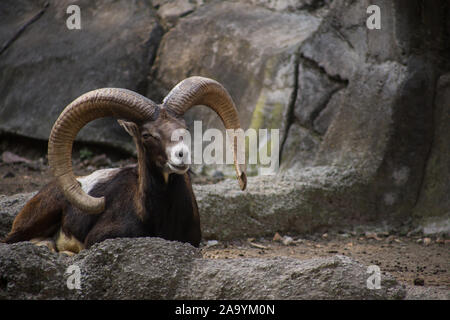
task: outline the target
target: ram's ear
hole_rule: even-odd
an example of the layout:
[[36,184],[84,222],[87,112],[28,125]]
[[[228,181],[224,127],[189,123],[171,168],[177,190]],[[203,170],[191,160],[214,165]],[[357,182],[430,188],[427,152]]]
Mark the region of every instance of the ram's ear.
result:
[[133,137],[139,137],[139,129],[137,125],[133,122],[122,120],[117,120],[120,126],[122,126],[129,135]]

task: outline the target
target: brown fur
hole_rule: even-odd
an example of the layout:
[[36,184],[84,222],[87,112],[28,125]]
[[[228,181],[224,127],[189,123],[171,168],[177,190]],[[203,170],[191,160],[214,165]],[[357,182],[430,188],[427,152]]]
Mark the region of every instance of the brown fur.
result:
[[30,199],[16,217],[13,223],[11,231],[4,240],[6,243],[10,243],[29,240],[33,238],[44,237],[51,237],[60,228],[62,210],[68,204],[56,183],[56,181],[53,181],[46,186],[37,194],[31,199]]
[[105,180],[98,181],[89,191],[89,195],[96,197],[106,197],[105,211],[97,215],[88,214],[71,205],[65,198],[54,180],[31,199],[19,213],[14,221],[11,231],[4,241],[10,243],[40,238],[37,242],[46,245],[53,241],[59,251],[77,252],[105,239],[120,237],[130,237],[153,236],[190,243],[195,246],[199,245],[201,237],[200,222],[197,205],[188,173],[181,175],[173,173],[169,176],[165,166],[167,161],[166,148],[173,141],[169,140],[174,129],[185,128],[184,121],[167,114],[163,108],[158,119],[139,126],[131,122],[119,121],[128,133],[132,135],[137,147],[138,165],[122,168]]

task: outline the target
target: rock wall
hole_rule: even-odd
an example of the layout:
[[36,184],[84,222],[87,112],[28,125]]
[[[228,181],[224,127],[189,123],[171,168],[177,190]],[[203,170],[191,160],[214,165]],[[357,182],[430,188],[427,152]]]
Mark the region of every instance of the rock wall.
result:
[[424,232],[430,234],[450,231],[450,189],[449,185],[450,169],[450,110],[450,74],[447,73],[439,78],[435,97],[434,112],[434,116],[433,120],[435,129],[426,165],[421,188],[414,211],[414,217],[419,220],[424,227]]
[[[147,80],[147,74],[153,62],[163,31],[153,8],[148,1],[76,1],[81,10],[81,30],[69,30],[65,24],[69,16],[66,12],[67,7],[74,1],[48,1],[49,7],[45,6],[46,1],[8,0],[0,4],[0,19],[1,23],[0,44],[6,44],[9,40],[15,39],[0,55],[0,130],[29,137],[47,140],[54,122],[66,105],[84,93],[98,88],[109,87],[121,87],[145,93]],[[127,150],[133,149],[127,136],[115,121],[101,119],[87,126],[79,135],[79,141],[103,143]],[[41,12],[36,19],[32,18]],[[25,26],[24,30],[19,32]]]

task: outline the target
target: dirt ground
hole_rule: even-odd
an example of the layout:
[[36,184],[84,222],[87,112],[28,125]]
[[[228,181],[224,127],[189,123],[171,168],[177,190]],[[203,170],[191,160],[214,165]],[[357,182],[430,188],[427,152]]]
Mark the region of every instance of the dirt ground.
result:
[[322,236],[316,235],[311,236],[306,239],[293,236],[294,241],[288,245],[267,238],[221,242],[210,247],[206,241],[202,249],[204,258],[225,259],[251,257],[267,258],[281,256],[303,259],[333,256],[338,254],[348,256],[366,265],[378,265],[381,271],[390,273],[398,280],[409,285],[426,286],[435,286],[450,289],[450,245],[449,240],[425,238],[418,236],[401,236],[384,234],[379,237],[372,233],[362,236],[353,235],[345,233],[337,234],[326,234]]
[[[331,256],[338,254],[349,256],[367,265],[378,265],[382,272],[389,272],[400,281],[410,285],[421,286],[435,286],[450,290],[450,240],[440,237],[425,237],[418,232],[405,234],[397,233],[347,232],[317,235],[313,235],[303,238],[293,235],[278,235],[274,238],[246,239],[222,242],[206,241],[202,242],[202,251],[205,258],[224,259],[251,257],[267,258],[278,256],[283,256],[304,259]],[[19,193],[30,192],[38,190],[52,179],[46,160],[46,146],[41,144],[19,143],[15,140],[0,141],[0,194],[9,195]],[[126,155],[119,155],[94,148],[88,149],[75,147],[73,156],[74,162],[74,170],[77,175],[84,175],[100,168],[124,166],[137,161],[131,157]],[[25,159],[11,164],[11,158],[3,152],[10,152]],[[215,181],[198,176],[194,178],[194,183],[211,183]]]

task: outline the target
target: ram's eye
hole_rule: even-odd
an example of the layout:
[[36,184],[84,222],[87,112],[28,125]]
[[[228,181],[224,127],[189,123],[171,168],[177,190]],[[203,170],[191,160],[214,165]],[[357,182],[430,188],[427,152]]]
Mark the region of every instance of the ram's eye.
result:
[[151,138],[157,140],[159,140],[159,136],[151,134],[152,133],[143,133],[142,136],[144,140],[150,139]]

